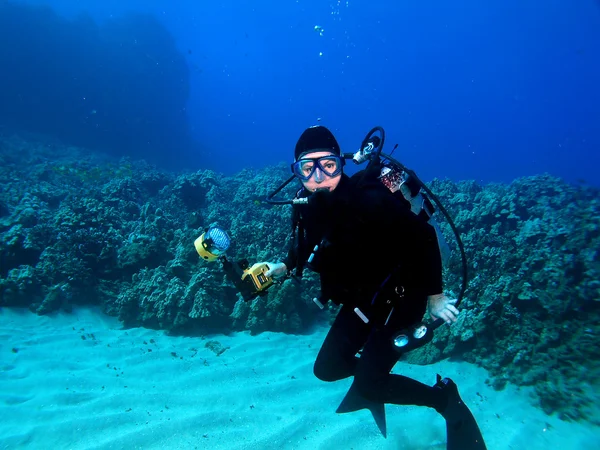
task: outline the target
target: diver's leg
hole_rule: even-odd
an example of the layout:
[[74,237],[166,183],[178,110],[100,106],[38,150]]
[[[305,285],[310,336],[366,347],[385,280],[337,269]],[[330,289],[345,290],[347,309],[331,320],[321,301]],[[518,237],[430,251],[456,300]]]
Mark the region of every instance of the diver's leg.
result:
[[440,414],[446,419],[447,439],[447,450],[487,450],[484,439],[475,418],[460,396],[457,386],[451,379],[447,378],[442,379],[438,374],[438,380],[435,387],[443,392],[447,398],[447,406]]
[[[401,375],[389,373],[398,359],[389,334],[380,330],[374,330],[369,337],[357,365],[352,386],[350,392],[354,389],[369,402],[386,404],[427,406],[433,408],[446,419],[447,429],[447,450],[486,450],[486,445],[476,421],[469,409],[463,402],[453,381],[447,378],[442,380],[438,374],[438,381],[435,386],[431,387],[410,378]],[[345,408],[350,411],[366,407],[374,411],[372,404],[367,406],[355,398],[353,402],[359,407]],[[381,426],[382,421],[381,412],[378,417],[374,412],[373,416],[385,437],[385,428]]]
[[315,361],[314,368],[314,373],[316,377],[323,381],[334,381],[349,377],[355,373],[356,368],[358,361],[356,354],[364,345],[369,335],[371,327],[363,322],[354,312],[349,306],[343,306],[339,312],[327,335]]
[[399,405],[410,405],[425,406],[433,408],[440,412],[445,409],[447,402],[447,397],[438,389],[402,375],[389,374],[399,358],[399,354],[394,348],[390,334],[382,330],[373,330],[367,340],[354,374],[354,383],[358,391],[367,399],[374,402],[389,403]]

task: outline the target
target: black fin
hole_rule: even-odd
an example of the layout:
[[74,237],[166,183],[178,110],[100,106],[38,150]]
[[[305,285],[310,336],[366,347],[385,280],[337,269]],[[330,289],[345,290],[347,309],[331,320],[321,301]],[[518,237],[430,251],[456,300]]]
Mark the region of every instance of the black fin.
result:
[[448,396],[448,405],[441,413],[446,420],[447,438],[447,450],[487,450],[483,437],[476,421],[473,415],[460,396],[456,385],[451,379],[447,378],[442,379],[438,374],[435,387],[440,389]]
[[340,414],[352,412],[362,409],[369,409],[378,427],[384,438],[387,438],[387,430],[385,410],[385,404],[373,402],[363,397],[358,391],[353,382],[345,397],[337,409],[336,412]]

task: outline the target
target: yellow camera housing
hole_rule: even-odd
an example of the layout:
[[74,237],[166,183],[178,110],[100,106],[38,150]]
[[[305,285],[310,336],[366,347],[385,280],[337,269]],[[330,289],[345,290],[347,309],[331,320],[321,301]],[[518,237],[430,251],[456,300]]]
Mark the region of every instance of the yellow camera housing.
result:
[[245,301],[250,301],[258,295],[264,294],[265,292],[274,282],[272,278],[265,275],[270,268],[267,263],[257,263],[250,267],[246,259],[236,262],[229,261],[224,255],[230,244],[230,239],[225,231],[217,227],[211,227],[204,233],[194,241],[194,246],[197,252],[202,259],[209,262],[220,260],[227,277],[229,281],[233,283],[241,294]]
[[251,281],[256,291],[259,292],[265,290],[273,284],[273,279],[264,274],[270,269],[267,263],[256,263],[250,267],[245,270],[242,276],[242,281]]
[[205,240],[205,233],[204,233],[194,241],[194,245],[199,256],[203,259],[207,261],[215,261],[219,256],[211,252],[209,246]]

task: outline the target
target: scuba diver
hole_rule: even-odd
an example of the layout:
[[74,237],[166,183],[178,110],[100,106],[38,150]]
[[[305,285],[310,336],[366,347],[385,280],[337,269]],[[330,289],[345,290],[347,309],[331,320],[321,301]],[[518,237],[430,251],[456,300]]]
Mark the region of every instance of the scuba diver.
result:
[[[364,141],[360,151],[372,151],[369,166],[351,177],[344,173],[345,160],[350,154],[342,154],[336,138],[325,126],[313,126],[304,131],[296,144],[291,178],[266,199],[272,203],[293,204],[292,223],[292,243],[284,261],[266,263],[266,277],[279,278],[286,276],[300,277],[306,266],[320,275],[321,297],[313,300],[322,308],[329,301],[341,307],[320,349],[314,365],[314,375],[321,380],[331,382],[353,376],[353,383],[336,412],[346,413],[365,408],[370,410],[382,434],[386,437],[385,404],[426,406],[434,409],[446,419],[448,450],[480,450],[486,447],[475,419],[460,397],[457,386],[451,379],[438,376],[435,385],[430,386],[408,377],[390,372],[403,353],[431,341],[434,327],[427,328],[422,321],[426,312],[438,324],[454,324],[459,313],[457,301],[446,296],[442,288],[442,236],[411,201],[411,195],[406,196],[407,179],[402,180],[394,192],[385,178],[386,168],[379,157],[384,138],[383,129],[376,126]],[[294,179],[299,179],[302,184],[293,201],[273,201],[273,196]],[[374,130],[381,130],[382,137],[372,135]]]

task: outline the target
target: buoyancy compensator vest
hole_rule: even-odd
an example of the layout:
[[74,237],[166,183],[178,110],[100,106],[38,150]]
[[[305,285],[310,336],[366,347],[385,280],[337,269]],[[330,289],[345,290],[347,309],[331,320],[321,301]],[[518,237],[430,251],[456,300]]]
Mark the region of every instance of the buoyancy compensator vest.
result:
[[[414,171],[406,167],[390,155],[382,153],[385,140],[385,132],[382,127],[374,127],[364,138],[358,151],[354,153],[343,153],[343,159],[351,159],[357,164],[368,162],[367,168],[352,177],[363,177],[363,180],[371,180],[375,177],[395,195],[401,195],[413,213],[429,222],[436,232],[440,254],[443,264],[448,264],[451,252],[437,222],[432,218],[435,211],[434,203],[447,220],[456,238],[462,262],[462,283],[460,292],[457,299],[456,308],[460,304],[465,292],[467,284],[467,264],[465,251],[459,234],[449,214],[434,194],[418,177]],[[316,258],[321,245],[327,245],[325,241],[314,247],[309,255],[302,254],[305,236],[300,209],[294,206],[293,218],[292,237],[298,244],[296,272],[297,277],[301,277],[305,260],[310,264],[312,259]],[[408,342],[404,342],[402,337],[397,347],[414,348],[431,339],[431,333],[444,322],[440,319],[429,325],[421,325],[413,331],[416,336],[408,336]],[[266,198],[267,203],[280,205],[289,204],[293,206],[307,204],[311,201],[311,196],[302,187],[291,200],[275,200],[275,196],[290,183],[294,180],[296,176],[292,176]],[[355,310],[364,322],[368,322],[370,318]],[[315,299],[315,303],[320,304],[321,300]],[[398,147],[396,144],[392,152]]]

